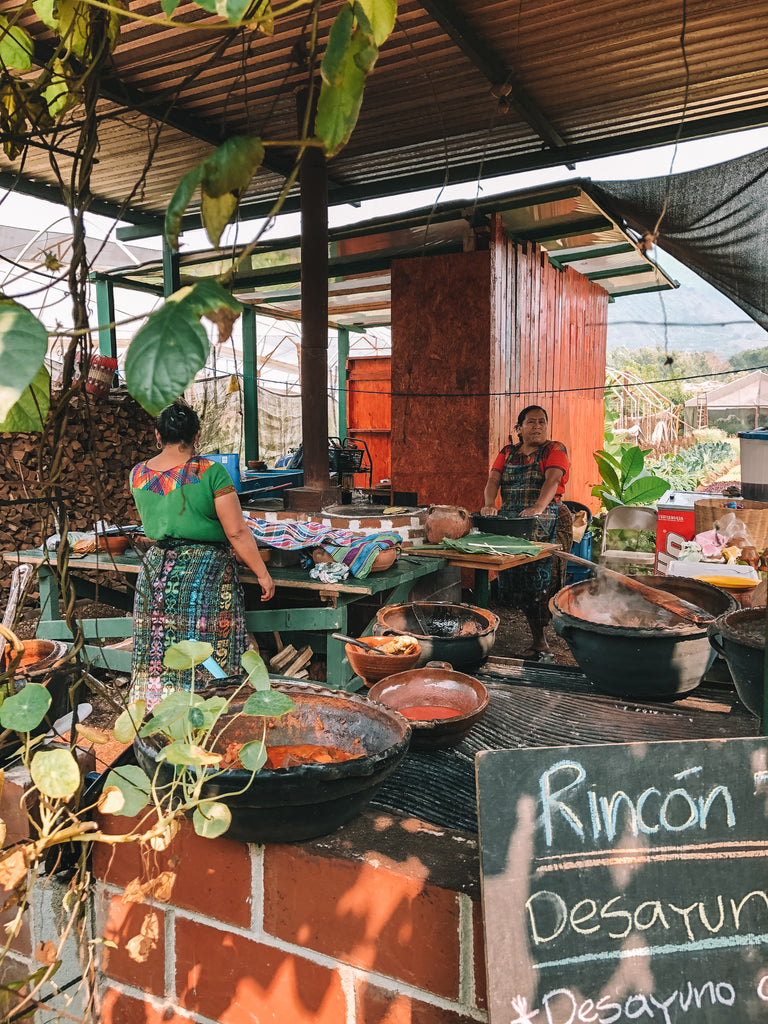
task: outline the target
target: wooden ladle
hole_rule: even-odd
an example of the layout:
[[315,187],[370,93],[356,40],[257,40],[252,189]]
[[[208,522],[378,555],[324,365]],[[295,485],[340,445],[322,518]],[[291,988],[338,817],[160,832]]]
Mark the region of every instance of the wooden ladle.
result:
[[568,561],[593,570],[599,575],[604,576],[632,591],[650,603],[667,610],[681,618],[699,625],[705,625],[712,621],[714,617],[703,609],[689,602],[647,585],[606,567],[564,551],[555,551],[553,554]]

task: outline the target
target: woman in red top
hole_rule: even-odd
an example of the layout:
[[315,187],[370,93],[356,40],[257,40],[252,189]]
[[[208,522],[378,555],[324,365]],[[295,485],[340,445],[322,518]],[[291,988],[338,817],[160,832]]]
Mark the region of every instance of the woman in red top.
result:
[[[572,542],[572,516],[561,500],[568,477],[570,465],[566,448],[562,443],[548,439],[548,419],[546,411],[538,406],[528,406],[519,413],[516,429],[519,438],[518,443],[505,446],[494,462],[483,494],[483,515],[497,515],[495,502],[500,490],[502,503],[498,514],[505,517],[536,516],[538,521],[529,538],[534,541],[557,542],[568,552]],[[500,573],[498,583],[499,597],[502,602],[522,609],[532,632],[532,648],[522,656],[541,658],[550,651],[543,631],[551,618],[548,606],[550,598],[564,583],[565,565],[563,560],[546,559]]]

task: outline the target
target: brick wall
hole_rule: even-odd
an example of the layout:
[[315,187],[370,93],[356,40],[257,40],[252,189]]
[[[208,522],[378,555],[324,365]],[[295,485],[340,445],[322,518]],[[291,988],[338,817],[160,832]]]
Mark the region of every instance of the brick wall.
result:
[[[193,1019],[197,1022],[307,1024],[467,1024],[487,1021],[476,837],[440,829],[370,809],[328,837],[298,844],[259,846],[199,838],[186,826],[166,853],[153,854],[149,866],[132,846],[97,853],[93,869],[100,882],[94,896],[105,936],[117,945],[104,951],[102,1024],[144,1024]],[[177,874],[169,902],[125,903],[122,888],[134,877],[148,878],[168,869]],[[145,945],[143,962],[130,958],[125,945],[143,929],[156,938]],[[125,819],[111,819],[110,827],[125,828]]]

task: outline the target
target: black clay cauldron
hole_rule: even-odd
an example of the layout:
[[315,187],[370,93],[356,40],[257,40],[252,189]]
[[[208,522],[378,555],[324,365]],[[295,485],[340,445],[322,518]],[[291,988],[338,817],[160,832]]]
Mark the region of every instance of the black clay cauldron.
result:
[[[407,752],[411,735],[409,724],[399,715],[359,697],[299,682],[274,686],[294,699],[295,709],[280,717],[266,719],[269,746],[324,744],[361,756],[347,761],[325,764],[318,763],[257,771],[249,785],[251,773],[243,769],[231,769],[218,774],[202,787],[204,799],[223,799],[232,811],[232,822],[224,837],[245,842],[283,842],[298,841],[328,834],[351,819],[367,804],[376,790],[395,769]],[[242,715],[226,725],[218,744],[223,750],[228,742],[242,743],[261,738],[263,718]],[[137,762],[151,779],[159,766],[155,758],[161,745],[155,738],[138,738],[133,742]],[[171,781],[172,768],[160,761],[158,784]]]
[[[706,626],[684,623],[615,584],[609,591],[599,579],[587,579],[565,587],[555,595],[550,603],[555,631],[565,639],[579,667],[597,688],[608,693],[637,700],[674,698],[695,689],[714,660],[714,651],[709,642]],[[715,616],[739,607],[734,598],[716,587],[698,580],[663,576],[642,576],[641,581],[696,605]]]
[[726,612],[709,625],[709,641],[715,650],[723,656],[727,663],[739,698],[748,710],[758,718],[762,718],[763,706],[766,608],[764,606]]
[[420,667],[431,661],[449,662],[455,669],[466,670],[478,666],[488,655],[495,641],[499,618],[486,609],[466,604],[434,603],[413,603],[415,604],[388,605],[378,611],[374,631],[375,635],[414,635],[421,646],[421,655],[415,666]]

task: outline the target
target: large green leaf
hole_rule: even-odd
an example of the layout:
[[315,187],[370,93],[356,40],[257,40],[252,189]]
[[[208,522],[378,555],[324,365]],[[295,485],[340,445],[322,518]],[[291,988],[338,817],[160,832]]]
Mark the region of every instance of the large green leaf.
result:
[[339,13],[330,32],[328,45],[321,65],[322,81],[314,130],[323,141],[326,154],[330,158],[346,144],[356,124],[361,106],[366,78],[374,66],[378,53],[365,13],[355,5],[358,12],[358,24],[349,34],[354,17],[351,9],[346,3]]
[[41,321],[23,306],[10,299],[0,299],[0,421],[4,420],[25,390],[35,379],[47,353],[48,339],[47,332]]
[[252,5],[253,0],[216,0],[216,10],[219,15],[227,20],[230,24],[235,25],[239,24],[249,9]]
[[181,301],[198,316],[204,316],[218,327],[218,343],[226,342],[231,336],[233,324],[243,311],[244,306],[226,289],[214,279],[205,279],[191,286]]
[[264,151],[260,139],[244,136],[228,139],[202,162],[203,173],[201,184],[201,207],[202,221],[212,245],[218,246],[222,232],[233,216],[242,195],[263,161]]
[[50,376],[46,367],[42,365],[31,383],[23,392],[19,399],[11,408],[4,421],[0,422],[0,431],[7,432],[37,432],[41,431],[50,406]]
[[30,773],[33,781],[40,791],[48,797],[66,799],[72,796],[79,787],[81,779],[80,770],[76,760],[69,749],[61,749],[39,751],[33,756],[30,766]]
[[661,498],[669,489],[669,485],[667,481],[661,478],[649,474],[638,477],[626,488],[623,495],[624,505],[649,505]]
[[370,25],[375,44],[380,47],[393,30],[397,13],[397,0],[359,0],[359,6],[364,10]]
[[226,832],[231,823],[231,811],[227,805],[218,801],[201,801],[193,812],[193,826],[197,834],[205,838],[215,838]]
[[621,463],[621,468],[623,480],[625,486],[637,477],[643,472],[645,459],[644,454],[638,446],[622,446]]
[[618,474],[611,463],[603,452],[595,452],[594,457],[599,471],[602,478],[605,483],[615,494],[619,495],[621,491],[621,486]]
[[11,25],[7,17],[0,15],[0,61],[5,68],[11,68],[26,71],[30,70],[34,49],[32,41],[27,32],[18,25]]
[[121,793],[124,799],[123,807],[114,813],[132,818],[148,804],[151,793],[151,783],[144,771],[136,765],[124,765],[110,771],[105,779],[104,788],[116,787]]
[[40,19],[46,26],[54,31],[58,31],[58,19],[55,13],[55,9],[57,5],[57,0],[34,0],[32,5],[35,12]]
[[51,704],[51,696],[47,688],[39,684],[29,683],[22,687],[20,691],[5,699],[0,707],[0,724],[3,728],[25,733],[37,727],[42,721]]
[[292,710],[295,705],[291,698],[278,691],[270,690],[268,691],[257,691],[250,695],[244,704],[243,713],[248,715],[278,717]]
[[221,760],[221,756],[189,742],[174,741],[163,747],[159,758],[171,764],[179,766],[189,766],[200,767],[218,764]]
[[202,178],[203,172],[202,165],[198,165],[180,179],[180,181],[166,211],[164,229],[166,239],[170,247],[174,250],[178,250],[178,237],[181,232],[183,215],[192,197]]
[[227,140],[184,177],[179,183],[166,213],[165,224],[165,236],[172,249],[178,249],[178,237],[181,230],[183,216],[198,185],[201,186],[202,220],[212,244],[217,246],[222,232],[234,213],[240,198],[263,161],[264,150],[260,139],[246,136],[238,136]]
[[153,417],[179,397],[205,364],[210,346],[207,334],[191,309],[171,296],[159,310],[151,314],[147,321],[134,337],[128,349],[125,362],[126,381],[129,392]]

